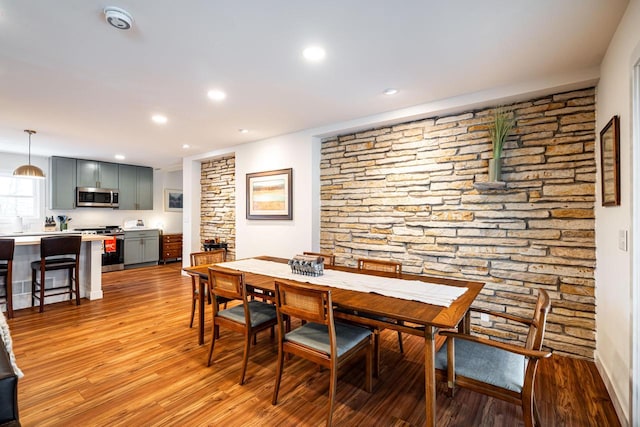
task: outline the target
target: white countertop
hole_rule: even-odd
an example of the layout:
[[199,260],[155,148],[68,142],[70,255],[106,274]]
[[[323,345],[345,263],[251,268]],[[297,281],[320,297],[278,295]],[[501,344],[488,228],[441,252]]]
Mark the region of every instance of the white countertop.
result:
[[123,227],[123,231],[127,232],[128,231],[159,231],[159,229],[157,228],[151,227],[147,227],[141,226],[143,227],[124,228]]
[[[38,235],[18,233],[11,235],[5,235],[0,237],[9,238],[13,238],[16,245],[39,245],[42,237],[52,236],[69,235],[78,235],[81,233],[75,232],[61,232],[52,232],[42,233]],[[111,236],[95,235],[82,235],[82,242],[97,241],[103,241],[111,238]]]

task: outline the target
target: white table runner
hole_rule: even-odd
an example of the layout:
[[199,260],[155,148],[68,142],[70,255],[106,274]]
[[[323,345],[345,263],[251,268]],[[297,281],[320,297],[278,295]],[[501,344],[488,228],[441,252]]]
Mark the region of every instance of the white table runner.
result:
[[293,280],[343,289],[364,292],[371,292],[387,296],[416,301],[440,306],[449,307],[451,303],[466,292],[466,287],[451,286],[414,280],[408,280],[324,269],[324,275],[318,277],[293,274],[289,265],[284,263],[254,259],[244,259],[235,261],[216,264],[221,267],[279,278]]

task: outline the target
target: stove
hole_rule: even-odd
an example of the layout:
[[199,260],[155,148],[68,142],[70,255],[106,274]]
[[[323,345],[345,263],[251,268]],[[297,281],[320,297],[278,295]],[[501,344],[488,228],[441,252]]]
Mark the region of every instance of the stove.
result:
[[102,226],[100,227],[74,228],[74,231],[79,231],[83,234],[100,235],[113,235],[115,236],[124,234],[124,230],[119,226]]
[[75,231],[79,231],[83,234],[98,235],[111,236],[115,238],[115,245],[105,245],[102,256],[102,272],[116,271],[124,269],[124,230],[119,226],[102,226],[100,227],[96,227],[76,228]]

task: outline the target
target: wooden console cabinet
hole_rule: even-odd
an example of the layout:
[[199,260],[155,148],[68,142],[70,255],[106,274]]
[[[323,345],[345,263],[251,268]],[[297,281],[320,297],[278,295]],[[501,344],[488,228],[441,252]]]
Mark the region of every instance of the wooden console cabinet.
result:
[[160,236],[160,259],[165,265],[168,260],[177,260],[182,258],[183,238],[183,234],[164,234]]

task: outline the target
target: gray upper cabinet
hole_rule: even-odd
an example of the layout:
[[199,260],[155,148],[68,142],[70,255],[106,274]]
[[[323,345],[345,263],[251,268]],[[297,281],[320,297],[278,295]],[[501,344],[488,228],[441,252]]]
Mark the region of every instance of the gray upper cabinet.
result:
[[147,167],[118,164],[120,185],[119,192],[119,210],[153,210],[153,168]]
[[119,189],[119,210],[153,210],[153,169],[149,167],[130,165],[53,156],[50,160],[50,186],[49,209],[75,209],[76,187],[91,187]]
[[118,164],[114,163],[77,159],[77,186],[82,187],[91,187],[115,189],[119,189],[118,170]]
[[50,157],[50,193],[49,208],[53,210],[56,209],[73,209],[75,205],[76,173],[76,159],[61,157]]
[[137,169],[137,191],[138,209],[143,210],[153,210],[153,169],[149,167],[139,167]]

